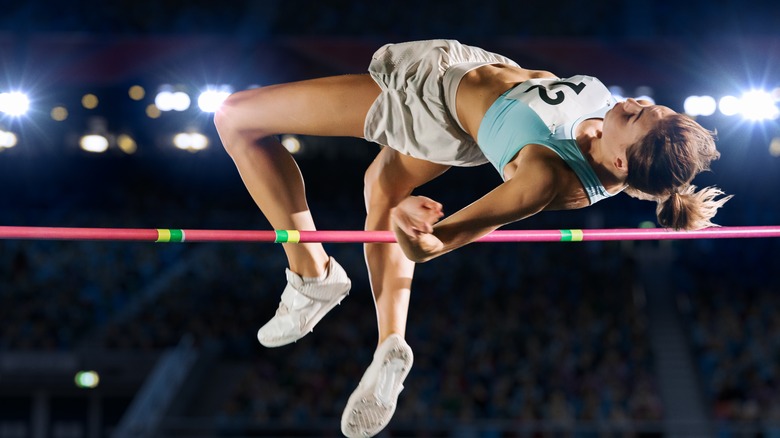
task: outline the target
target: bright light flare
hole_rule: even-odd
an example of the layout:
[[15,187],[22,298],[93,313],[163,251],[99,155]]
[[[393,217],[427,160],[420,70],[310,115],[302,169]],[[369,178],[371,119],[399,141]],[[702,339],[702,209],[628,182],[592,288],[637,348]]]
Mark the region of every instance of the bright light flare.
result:
[[197,132],[188,132],[184,133],[180,133],[175,135],[173,139],[174,146],[179,149],[195,152],[205,149],[208,145],[209,142],[206,136]]
[[741,110],[741,103],[740,99],[736,97],[731,95],[727,95],[722,97],[719,101],[718,106],[721,113],[726,116],[732,116],[738,114]]
[[0,149],[11,148],[17,145],[18,140],[16,134],[12,132],[8,131],[0,130]]
[[102,153],[106,151],[109,146],[109,142],[107,138],[101,135],[92,134],[90,135],[86,135],[81,137],[80,142],[80,146],[82,150],[93,153]]
[[0,93],[0,111],[11,116],[20,116],[25,114],[29,110],[30,102],[28,96],[21,92],[15,91],[13,92],[6,92]]
[[301,151],[301,143],[300,139],[296,136],[292,135],[284,135],[281,139],[282,144],[290,153],[295,154]]
[[684,103],[684,109],[685,113],[691,116],[710,116],[714,114],[717,108],[717,101],[711,96],[704,95],[706,96],[689,96]]
[[776,119],[780,116],[780,110],[775,103],[774,97],[768,92],[761,90],[752,90],[743,94],[740,101],[742,114],[746,119],[756,121]]
[[224,86],[213,89],[208,89],[200,94],[198,101],[198,106],[203,112],[212,113],[217,111],[225,100],[232,92],[228,87]]
[[161,111],[169,111],[173,110],[174,104],[174,93],[170,91],[160,91],[155,97],[154,102],[157,108]]
[[191,98],[186,92],[179,90],[173,86],[167,84],[161,86],[158,93],[155,95],[154,104],[159,110],[164,112],[171,111],[185,111],[191,106]]
[[191,99],[188,94],[180,91],[172,93],[171,101],[172,109],[175,111],[185,111],[190,107],[191,103]]

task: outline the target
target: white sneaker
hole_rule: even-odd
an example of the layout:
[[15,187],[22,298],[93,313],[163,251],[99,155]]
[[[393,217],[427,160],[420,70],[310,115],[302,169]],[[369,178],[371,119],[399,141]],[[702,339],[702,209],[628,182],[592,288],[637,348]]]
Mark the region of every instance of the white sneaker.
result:
[[394,334],[389,337],[377,348],[372,362],[364,374],[357,388],[349,398],[341,420],[341,428],[344,435],[351,438],[364,438],[374,436],[388,425],[396,409],[397,399],[403,388],[403,382],[409,373],[413,363],[413,354],[411,348],[400,335]]
[[314,326],[334,307],[338,304],[347,296],[351,286],[351,282],[343,268],[331,257],[329,261],[325,278],[320,280],[305,280],[295,273],[286,268],[287,285],[281,297],[281,301],[274,317],[258,331],[257,336],[260,343],[267,347],[277,347],[294,342],[313,330]]

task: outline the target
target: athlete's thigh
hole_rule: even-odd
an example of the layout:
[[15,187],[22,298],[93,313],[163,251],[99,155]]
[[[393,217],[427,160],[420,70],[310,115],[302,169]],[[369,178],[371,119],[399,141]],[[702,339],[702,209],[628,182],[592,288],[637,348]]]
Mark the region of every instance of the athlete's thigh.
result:
[[238,92],[229,96],[215,116],[219,125],[221,120],[233,129],[243,132],[256,132],[261,135],[289,134],[363,137],[364,122],[368,111],[380,92],[380,88],[368,74],[336,76],[262,87]]
[[389,147],[383,147],[366,172],[366,188],[380,189],[383,194],[392,198],[408,196],[412,190],[432,180],[446,172],[452,166],[435,163],[403,154]]

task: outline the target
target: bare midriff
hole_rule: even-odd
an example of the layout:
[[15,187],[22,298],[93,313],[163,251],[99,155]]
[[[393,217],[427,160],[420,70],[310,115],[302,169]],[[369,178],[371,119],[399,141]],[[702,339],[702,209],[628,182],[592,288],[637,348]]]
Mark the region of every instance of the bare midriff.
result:
[[555,78],[556,76],[550,72],[539,70],[531,70],[504,64],[490,64],[475,69],[467,73],[462,79],[459,85],[456,96],[456,109],[458,118],[466,131],[476,141],[480,124],[486,112],[499,96],[516,85],[529,79],[540,78]]

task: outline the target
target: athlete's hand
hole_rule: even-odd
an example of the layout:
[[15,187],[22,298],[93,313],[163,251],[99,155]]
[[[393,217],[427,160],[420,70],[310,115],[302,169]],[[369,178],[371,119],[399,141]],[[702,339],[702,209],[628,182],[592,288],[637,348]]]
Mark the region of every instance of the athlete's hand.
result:
[[393,225],[401,230],[413,240],[417,239],[423,234],[429,234],[433,232],[433,225],[444,215],[441,204],[429,198],[422,196],[409,196],[391,210],[390,214]]
[[391,227],[402,250],[407,258],[415,262],[423,262],[431,259],[442,251],[443,244],[433,233],[433,226],[443,215],[441,204],[425,197],[417,196],[409,196],[391,211]]

